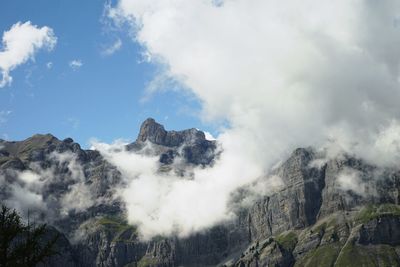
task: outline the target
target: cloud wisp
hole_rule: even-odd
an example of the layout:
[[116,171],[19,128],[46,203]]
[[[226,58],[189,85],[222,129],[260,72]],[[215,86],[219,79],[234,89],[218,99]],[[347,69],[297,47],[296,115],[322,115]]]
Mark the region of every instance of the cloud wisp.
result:
[[122,42],[121,39],[118,38],[116,41],[109,46],[105,48],[102,52],[103,55],[108,56],[112,55],[113,54],[119,50],[120,50],[122,46]]
[[2,41],[3,47],[0,53],[0,69],[2,77],[0,81],[0,88],[12,84],[12,77],[9,73],[20,65],[26,63],[29,59],[34,60],[36,53],[41,49],[53,50],[57,42],[57,39],[52,29],[47,26],[39,27],[37,25],[33,25],[30,21],[24,23],[18,22],[12,26],[9,30],[3,33]]
[[75,60],[71,60],[69,63],[70,68],[75,71],[79,69],[83,66],[83,64],[82,60],[78,59],[73,59]]

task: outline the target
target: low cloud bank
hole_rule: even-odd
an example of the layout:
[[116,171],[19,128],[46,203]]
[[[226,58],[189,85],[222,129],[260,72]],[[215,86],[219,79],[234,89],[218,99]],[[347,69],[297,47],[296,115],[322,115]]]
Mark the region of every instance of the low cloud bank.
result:
[[[255,184],[264,172],[251,161],[244,161],[240,152],[240,147],[235,147],[229,146],[231,150],[226,150],[221,154],[221,158],[211,167],[193,167],[186,176],[178,176],[173,170],[165,172],[160,170],[159,156],[153,157],[125,150],[125,144],[120,142],[111,145],[103,143],[92,143],[94,149],[99,150],[104,157],[121,171],[123,179],[122,184],[117,193],[126,204],[129,222],[138,225],[142,238],[148,239],[157,235],[171,235],[186,236],[192,233],[204,230],[215,224],[224,222],[235,217],[229,205],[233,192],[243,186],[248,186],[249,192],[263,191],[264,195],[267,190],[271,192],[280,185],[279,177],[272,177],[269,189],[262,189],[248,183],[255,182]],[[178,166],[181,159],[176,159]],[[144,151],[152,148],[144,147]]]

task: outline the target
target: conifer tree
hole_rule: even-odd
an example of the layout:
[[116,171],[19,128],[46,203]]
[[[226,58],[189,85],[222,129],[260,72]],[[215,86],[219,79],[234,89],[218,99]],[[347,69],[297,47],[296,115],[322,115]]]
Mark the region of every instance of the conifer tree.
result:
[[44,262],[48,258],[56,254],[55,245],[59,237],[59,233],[50,237],[46,237],[47,229],[47,224],[42,224],[37,226],[29,224],[25,224],[17,212],[3,205],[0,211],[0,267],[19,266],[33,267],[40,263]]

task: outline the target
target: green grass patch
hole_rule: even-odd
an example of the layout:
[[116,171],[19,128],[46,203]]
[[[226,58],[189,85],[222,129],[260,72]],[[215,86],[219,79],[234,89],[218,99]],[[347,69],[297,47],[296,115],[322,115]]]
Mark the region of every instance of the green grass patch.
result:
[[362,208],[358,214],[355,218],[357,222],[365,223],[371,220],[378,218],[383,215],[387,215],[400,216],[400,206],[395,204],[385,203],[387,204],[375,205],[368,205]]
[[275,240],[278,244],[286,250],[288,251],[292,251],[295,247],[298,241],[298,239],[296,233],[292,231],[284,233],[283,233],[276,237]]
[[113,242],[131,242],[135,240],[137,236],[137,227],[132,225],[129,225],[124,219],[117,217],[113,217],[109,216],[111,217],[103,217],[98,220],[97,219],[97,224],[103,227],[114,235]]
[[362,266],[368,267],[379,266],[386,267],[395,266],[399,266],[400,263],[394,248],[388,245],[366,246],[360,246],[350,243],[348,243],[343,249],[338,259],[335,266],[339,267]]
[[325,222],[323,223],[322,223],[318,225],[313,228],[312,229],[312,233],[324,233],[327,226],[327,223]]
[[145,256],[143,257],[142,257],[140,261],[137,263],[137,267],[145,267],[154,266],[158,263],[157,260],[157,259],[146,256]]
[[324,245],[312,250],[309,252],[302,258],[296,262],[295,266],[310,267],[328,267],[333,266],[340,251],[341,247],[342,246],[338,243],[333,243],[325,245]]
[[11,159],[8,157],[0,157],[0,165],[1,165],[5,163]]

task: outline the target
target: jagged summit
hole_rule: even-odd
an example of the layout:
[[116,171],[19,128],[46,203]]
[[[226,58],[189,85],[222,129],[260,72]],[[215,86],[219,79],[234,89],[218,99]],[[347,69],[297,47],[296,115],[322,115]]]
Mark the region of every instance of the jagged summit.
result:
[[139,151],[144,147],[147,141],[158,146],[153,152],[156,154],[160,154],[160,162],[168,164],[172,163],[177,156],[184,158],[187,163],[191,163],[197,165],[201,164],[203,165],[210,164],[213,160],[215,155],[216,143],[215,141],[206,140],[204,132],[194,128],[178,131],[173,130],[169,131],[165,130],[164,126],[157,122],[152,118],[147,118],[142,124],[136,141],[128,145],[126,149]]
[[163,125],[159,124],[152,118],[148,118],[142,123],[139,134],[136,141],[141,142],[149,141],[155,144],[160,145],[171,147],[175,147],[180,146],[184,143],[196,143],[201,142],[206,140],[204,132],[198,130],[194,128],[189,129],[180,131],[166,131]]

